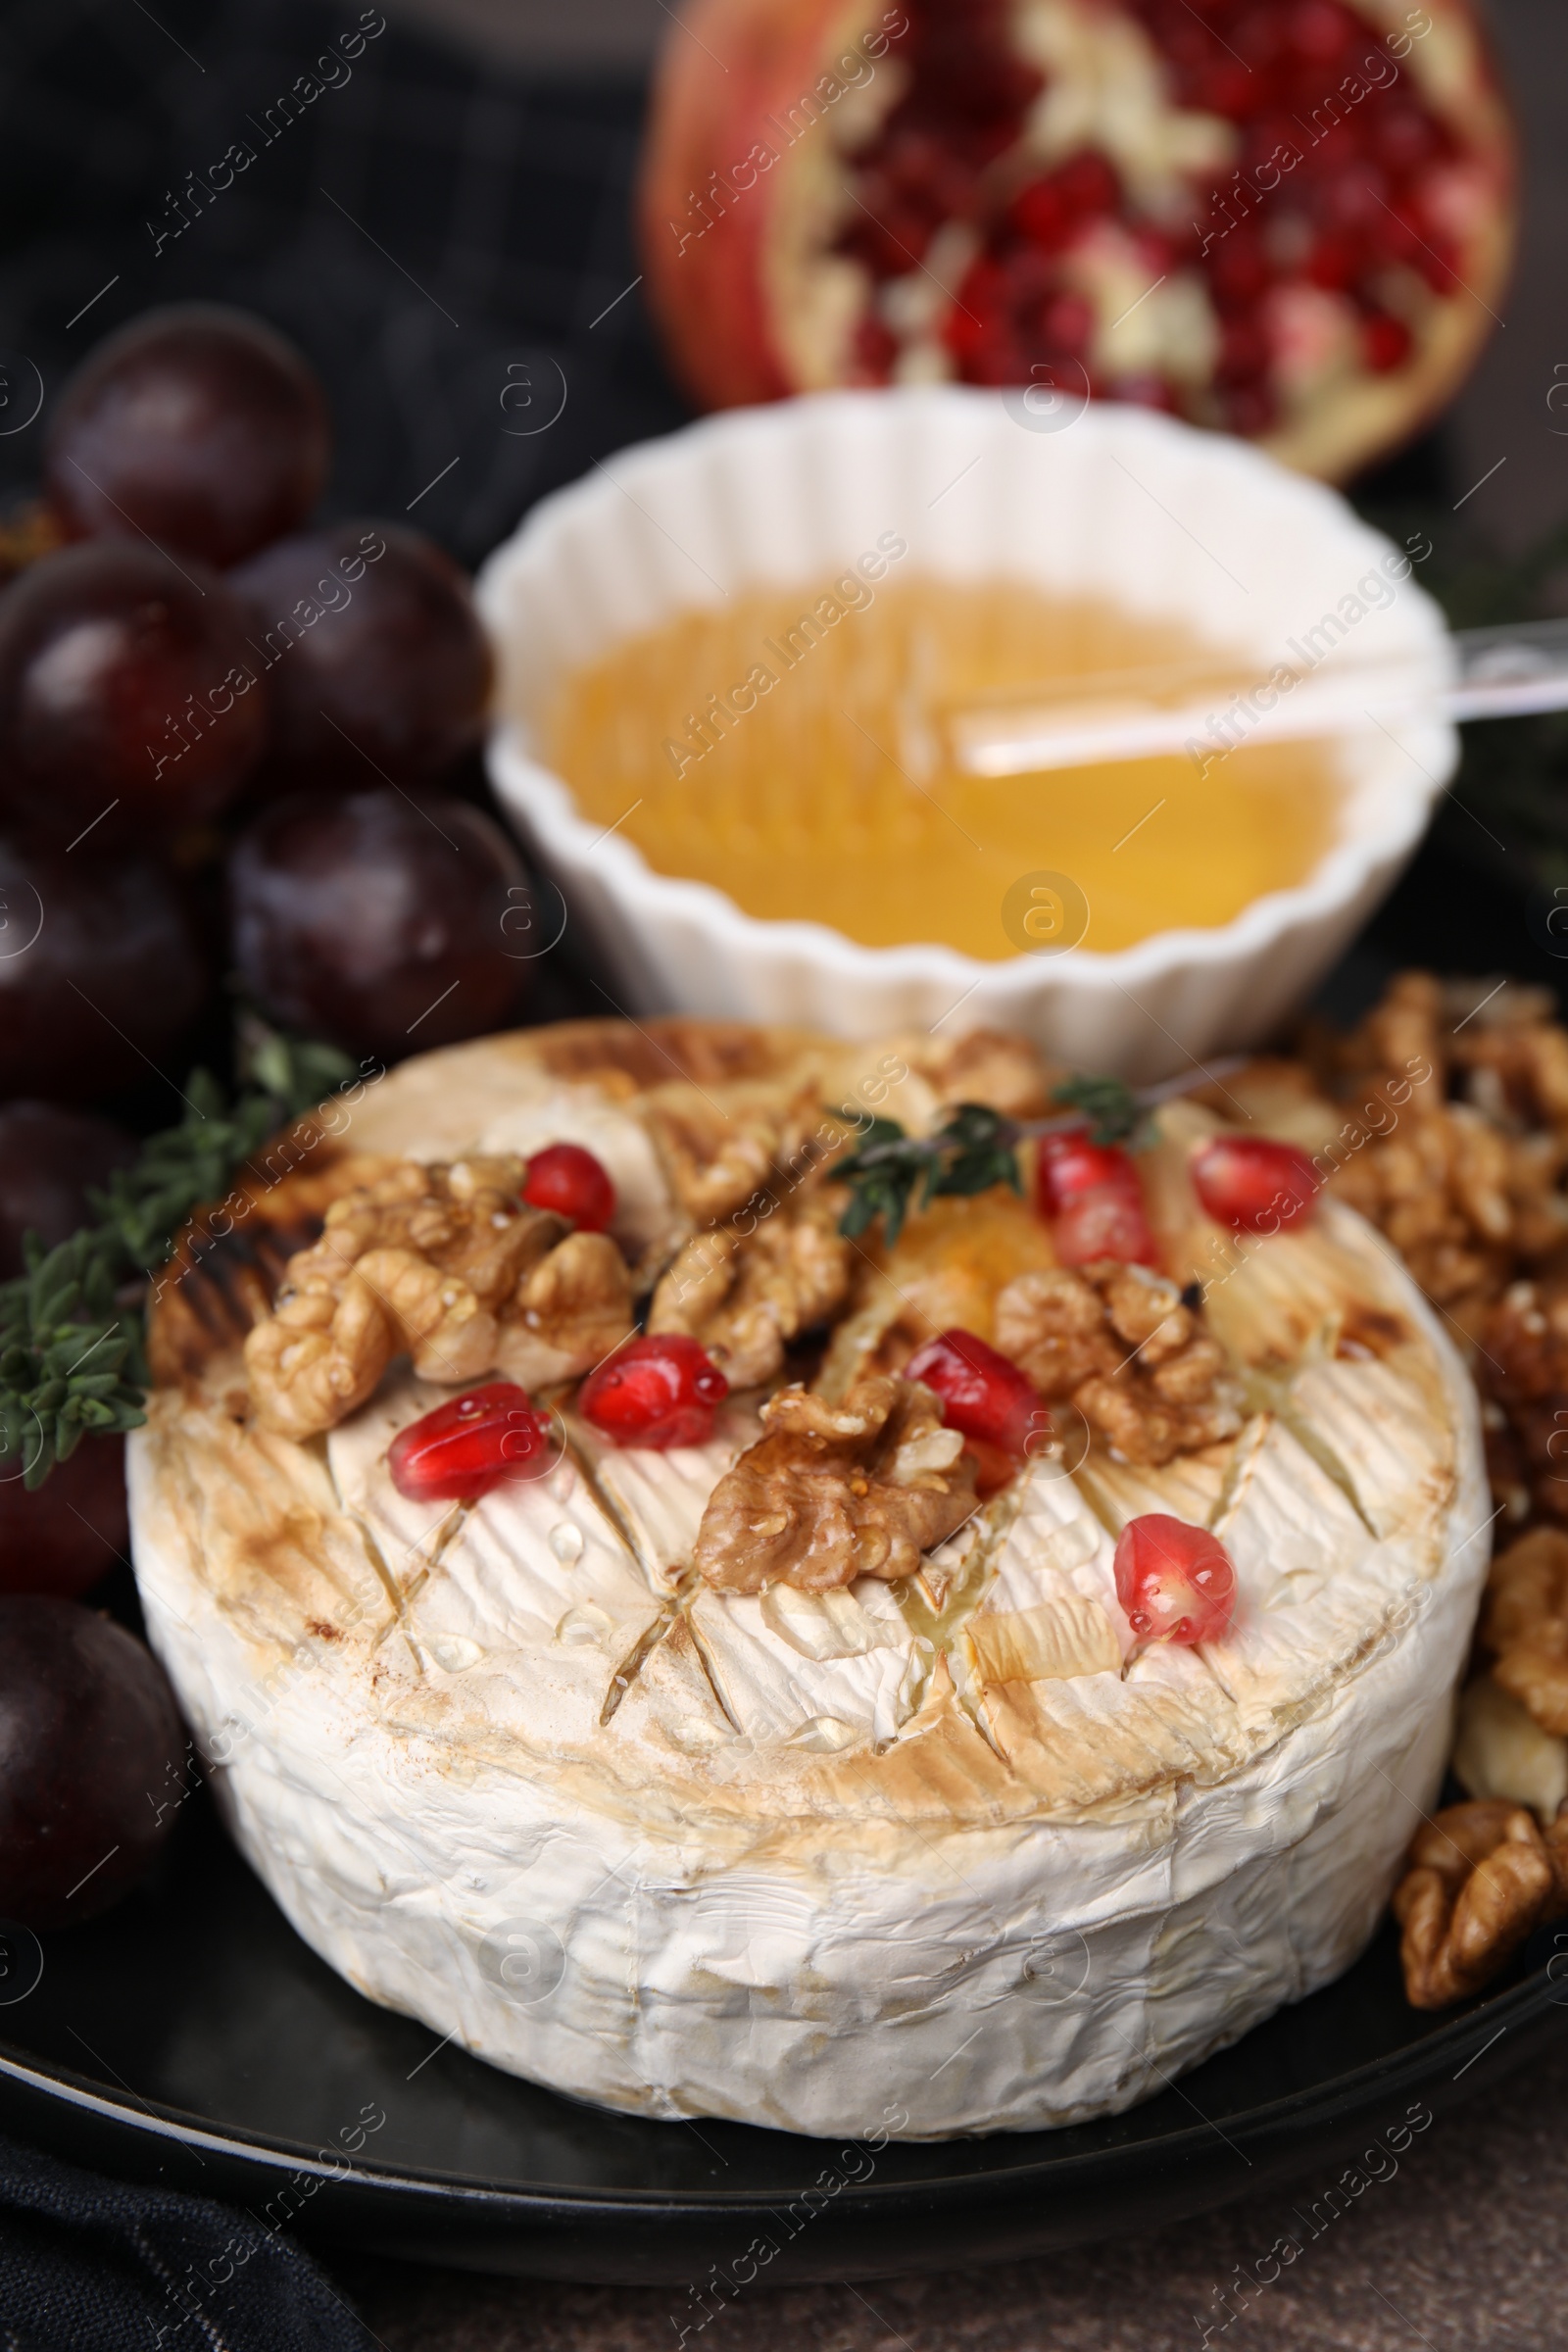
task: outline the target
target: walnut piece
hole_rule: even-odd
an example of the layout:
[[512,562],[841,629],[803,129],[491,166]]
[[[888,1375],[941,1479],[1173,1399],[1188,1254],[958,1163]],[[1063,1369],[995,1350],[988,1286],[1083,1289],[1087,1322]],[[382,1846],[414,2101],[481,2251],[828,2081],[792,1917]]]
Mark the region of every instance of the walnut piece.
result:
[[1392,1908],[1402,1930],[1401,1954],[1407,1998],[1418,2009],[1438,2009],[1468,1996],[1490,1981],[1536,1927],[1568,1911],[1568,1821],[1562,1814],[1544,1835],[1528,1809],[1502,1799],[1484,1799],[1452,1805],[1422,1825],[1409,1849],[1405,1874],[1396,1891]]
[[527,1389],[553,1385],[585,1373],[618,1347],[632,1329],[632,1279],[617,1245],[605,1233],[574,1232],[552,1248],[521,1277],[501,1319],[496,1368]]
[[1523,1705],[1540,1729],[1558,1737],[1568,1736],[1568,1536],[1553,1528],[1538,1527],[1510,1545],[1492,1563],[1479,1632],[1481,1646],[1493,1656],[1492,1680]]
[[[569,1236],[561,1218],[518,1204],[519,1162],[497,1159],[427,1167],[412,1162],[330,1204],[319,1240],[290,1259],[275,1306],[247,1336],[244,1352],[252,1398],[263,1426],[298,1441],[327,1431],[368,1398],[395,1355],[408,1351],[420,1378],[462,1385],[515,1359],[529,1338],[553,1342],[551,1377],[567,1377],[609,1350],[630,1328],[630,1280],[612,1245],[596,1236]],[[593,1307],[584,1313],[585,1277]]]
[[867,1574],[891,1582],[914,1573],[924,1553],[953,1535],[975,1510],[973,1458],[964,1453],[961,1433],[944,1428],[938,1400],[922,1384],[879,1374],[859,1381],[837,1405],[795,1386],[783,1390],[761,1409],[766,1433],[721,1477],[704,1512],[695,1553],[696,1566],[708,1583],[721,1591],[752,1593],[780,1582],[808,1592],[830,1592]]
[[761,1385],[782,1369],[787,1343],[836,1314],[847,1298],[852,1263],[850,1246],[837,1231],[836,1205],[817,1196],[758,1224],[750,1236],[722,1227],[692,1237],[679,1253],[655,1291],[647,1326],[651,1333],[684,1333],[698,1339],[736,1390]]
[[1469,1331],[1525,1261],[1538,1264],[1568,1245],[1568,1204],[1557,1187],[1568,1163],[1568,1040],[1545,991],[1510,984],[1440,982],[1430,974],[1409,971],[1396,977],[1384,999],[1352,1036],[1326,1051],[1331,1083],[1348,1116],[1325,1152],[1338,1194],[1379,1225],[1403,1255],[1420,1285]]
[[1026,1040],[1006,1032],[978,1027],[949,1039],[928,1036],[912,1043],[909,1058],[946,1105],[979,1102],[1015,1118],[1034,1118],[1053,1109],[1049,1092],[1049,1073],[1035,1049]]
[[1568,1281],[1558,1279],[1515,1282],[1481,1317],[1473,1371],[1486,1400],[1489,1463],[1495,1498],[1508,1507],[1515,1522],[1532,1510],[1549,1520],[1568,1521]]
[[1019,1365],[1049,1402],[1070,1401],[1118,1453],[1130,1462],[1158,1466],[1175,1456],[1234,1437],[1242,1426],[1235,1384],[1226,1376],[1223,1352],[1172,1283],[1142,1268],[1105,1260],[1076,1271],[1062,1268],[1022,1274],[1003,1289],[996,1303],[996,1346]]

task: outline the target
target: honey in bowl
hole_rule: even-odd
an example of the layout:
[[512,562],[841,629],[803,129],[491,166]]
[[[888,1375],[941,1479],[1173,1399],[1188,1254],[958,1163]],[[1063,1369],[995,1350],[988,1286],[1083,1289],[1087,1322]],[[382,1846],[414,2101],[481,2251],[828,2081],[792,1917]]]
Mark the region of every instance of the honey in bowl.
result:
[[1019,688],[1214,659],[1213,650],[1175,624],[1010,580],[966,584],[918,575],[870,583],[851,572],[817,588],[741,590],[720,609],[688,612],[612,651],[565,681],[548,725],[544,752],[589,819],[630,838],[658,872],[710,882],[756,918],[816,920],[871,947],[937,942],[983,960],[1012,957],[1040,935],[1020,932],[1015,885],[1032,873],[1067,876],[1089,907],[1082,946],[1110,953],[1171,928],[1223,926],[1258,896],[1303,882],[1335,839],[1341,784],[1332,747],[1321,742],[1244,746],[1205,769],[1183,755],[999,779],[974,778],[943,755],[929,713]]

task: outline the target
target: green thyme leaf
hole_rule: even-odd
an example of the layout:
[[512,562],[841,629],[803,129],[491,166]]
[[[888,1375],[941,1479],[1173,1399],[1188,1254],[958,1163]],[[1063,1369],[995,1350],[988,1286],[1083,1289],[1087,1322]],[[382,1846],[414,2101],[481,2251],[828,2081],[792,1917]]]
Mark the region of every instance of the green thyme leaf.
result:
[[861,1139],[856,1150],[833,1166],[832,1177],[851,1186],[851,1199],[840,1220],[840,1230],[848,1239],[858,1239],[881,1215],[888,1244],[897,1242],[915,1189],[931,1166],[931,1147],[919,1139],[908,1138],[900,1122],[877,1115],[864,1125],[848,1108],[831,1114],[858,1127]]
[[1017,1125],[989,1106],[967,1103],[958,1105],[934,1141],[940,1154],[926,1183],[921,1204],[938,1195],[972,1196],[1004,1183],[1020,1195],[1023,1188],[1016,1154]]
[[1084,1114],[1091,1141],[1098,1146],[1127,1145],[1134,1150],[1147,1148],[1154,1132],[1144,1105],[1122,1080],[1107,1077],[1078,1076],[1053,1089],[1052,1100]]
[[142,1296],[145,1278],[168,1258],[178,1231],[201,1203],[220,1198],[267,1138],[358,1072],[335,1049],[265,1032],[249,1056],[254,1083],[230,1104],[211,1074],[197,1070],[186,1083],[186,1111],[179,1124],[147,1140],[135,1163],[89,1196],[97,1221],[47,1252],[28,1236],[25,1274],[0,1287],[0,1462],[21,1462],[26,1489],[36,1489],[90,1432],[121,1433],[142,1424],[146,1380]]
[[832,1168],[833,1179],[850,1185],[852,1198],[841,1218],[840,1232],[855,1240],[881,1215],[887,1245],[896,1244],[917,1191],[921,1208],[939,1195],[971,1196],[1003,1182],[1022,1191],[1015,1151],[1018,1132],[1016,1125],[986,1105],[959,1104],[940,1131],[929,1138],[908,1138],[898,1121],[876,1117],[864,1129],[858,1149]]

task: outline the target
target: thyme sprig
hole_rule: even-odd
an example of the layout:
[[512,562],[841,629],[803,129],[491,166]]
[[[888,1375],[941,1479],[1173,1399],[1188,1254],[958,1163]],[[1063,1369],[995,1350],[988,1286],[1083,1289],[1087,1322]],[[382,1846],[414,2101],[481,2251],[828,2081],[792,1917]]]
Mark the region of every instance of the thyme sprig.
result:
[[[833,1168],[833,1180],[849,1183],[852,1197],[840,1220],[840,1231],[850,1239],[858,1238],[880,1214],[889,1245],[898,1239],[916,1192],[921,1209],[937,1195],[971,1196],[1002,1182],[1022,1193],[1015,1147],[1021,1132],[1017,1124],[985,1105],[961,1103],[939,1132],[927,1138],[908,1137],[899,1121],[879,1116],[871,1120],[858,1149]],[[854,1112],[837,1114],[853,1120]]]
[[27,1237],[24,1274],[0,1286],[0,1463],[22,1463],[25,1488],[35,1489],[89,1432],[120,1433],[140,1425],[146,1377],[143,1305],[146,1278],[169,1257],[176,1234],[197,1206],[220,1196],[269,1136],[356,1074],[354,1063],[332,1048],[264,1032],[249,1052],[248,1083],[231,1103],[208,1072],[193,1073],[185,1090],[186,1111],[178,1125],[149,1138],[134,1164],[89,1195],[96,1220],[51,1250]]
[[1137,1152],[1153,1143],[1155,1130],[1149,1111],[1158,1102],[1213,1082],[1237,1068],[1241,1057],[1229,1058],[1137,1091],[1116,1078],[1090,1075],[1073,1077],[1053,1089],[1051,1099],[1067,1106],[1059,1115],[1020,1123],[981,1103],[957,1104],[943,1127],[928,1137],[909,1137],[899,1121],[878,1115],[868,1122],[850,1108],[833,1114],[858,1127],[862,1139],[855,1151],[832,1167],[833,1180],[849,1185],[851,1197],[838,1228],[849,1239],[858,1239],[880,1215],[888,1245],[896,1243],[912,1206],[923,1209],[938,1195],[972,1196],[1003,1182],[1023,1194],[1016,1150],[1022,1140],[1081,1131],[1097,1146],[1122,1145]]

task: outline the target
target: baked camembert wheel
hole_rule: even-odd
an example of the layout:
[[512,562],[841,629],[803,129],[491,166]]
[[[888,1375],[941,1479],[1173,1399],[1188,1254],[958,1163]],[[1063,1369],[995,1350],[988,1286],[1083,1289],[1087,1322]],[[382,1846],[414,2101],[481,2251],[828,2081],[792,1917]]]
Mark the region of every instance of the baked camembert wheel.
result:
[[[1440,1775],[1489,1544],[1476,1403],[1462,1368],[1411,1281],[1369,1226],[1188,1101],[1168,1102],[1130,1152],[1050,1121],[1054,1074],[1006,1037],[850,1046],[803,1033],[674,1021],[568,1023],[429,1054],[294,1129],[183,1242],[153,1316],[154,1396],[131,1449],[135,1562],[151,1639],[176,1684],[236,1840],[304,1937],[360,1989],[513,2073],[646,2117],[722,2116],[813,2134],[1033,2130],[1125,2107],[1348,1966],[1370,1936]],[[941,1132],[961,1138],[947,1192],[876,1190],[900,1150]]]

